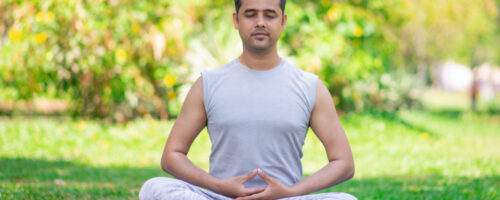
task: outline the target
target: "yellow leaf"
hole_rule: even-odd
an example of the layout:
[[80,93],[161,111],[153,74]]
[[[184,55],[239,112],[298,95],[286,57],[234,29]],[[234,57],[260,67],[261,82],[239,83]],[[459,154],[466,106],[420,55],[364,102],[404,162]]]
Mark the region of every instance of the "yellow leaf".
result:
[[14,29],[10,29],[9,32],[9,38],[13,41],[18,41],[22,40],[23,34],[21,31],[13,28]]
[[40,33],[36,34],[34,38],[36,43],[39,44],[40,44],[45,42],[47,38],[47,34],[45,33]]
[[328,10],[327,15],[330,20],[335,20],[336,18],[336,12],[334,8],[335,7],[332,7]]
[[48,21],[54,21],[55,19],[55,17],[54,13],[53,13],[49,11],[49,13],[48,11],[46,17]]
[[177,94],[173,91],[169,91],[167,94],[167,98],[170,100],[172,100],[176,98]]
[[44,20],[44,16],[45,16],[43,12],[37,12],[37,14],[35,16],[36,21],[39,21],[37,22],[42,21]]
[[140,32],[140,28],[141,28],[138,24],[134,23],[132,26],[132,29],[133,33],[138,34]]
[[120,48],[116,50],[115,53],[115,58],[116,58],[118,62],[122,62],[126,61],[127,57],[127,55],[126,51]]
[[171,75],[167,75],[166,77],[165,75],[163,82],[164,80],[164,84],[168,87],[172,87],[176,82],[175,77]]
[[39,11],[35,16],[35,20],[38,22],[51,22],[55,20],[55,15],[54,13],[49,11],[47,12],[43,12]]
[[354,28],[353,35],[356,37],[361,37],[363,34],[363,29],[358,25],[356,25],[355,30]]

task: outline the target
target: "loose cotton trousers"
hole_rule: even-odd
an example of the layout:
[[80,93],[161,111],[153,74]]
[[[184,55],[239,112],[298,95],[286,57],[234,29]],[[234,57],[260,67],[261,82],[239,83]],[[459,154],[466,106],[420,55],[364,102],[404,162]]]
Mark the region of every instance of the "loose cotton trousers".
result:
[[[144,183],[140,191],[139,196],[139,200],[231,200],[231,198],[218,194],[209,190],[204,189],[188,183],[184,181],[166,177],[156,177],[150,179]],[[315,194],[284,198],[286,200],[357,200],[355,197],[349,194],[340,192],[331,192],[327,193]]]

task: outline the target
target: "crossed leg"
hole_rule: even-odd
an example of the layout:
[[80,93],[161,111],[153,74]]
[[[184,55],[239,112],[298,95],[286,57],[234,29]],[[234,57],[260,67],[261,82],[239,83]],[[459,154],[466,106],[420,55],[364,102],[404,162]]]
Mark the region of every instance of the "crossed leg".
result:
[[[139,200],[173,200],[171,199],[180,200],[231,200],[231,198],[218,194],[209,190],[204,189],[181,180],[165,177],[156,177],[150,179],[144,183],[140,191],[139,196]],[[327,193],[314,194],[285,198],[282,200],[357,200],[355,197],[349,194],[340,192],[331,192]]]

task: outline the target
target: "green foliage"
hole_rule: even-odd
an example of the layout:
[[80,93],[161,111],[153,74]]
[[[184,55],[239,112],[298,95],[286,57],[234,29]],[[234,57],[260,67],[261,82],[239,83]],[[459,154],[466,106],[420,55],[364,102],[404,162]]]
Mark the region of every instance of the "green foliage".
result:
[[170,17],[170,1],[114,1],[106,2],[73,0],[75,1],[32,1],[8,2],[0,5],[0,9],[9,11],[1,13],[2,25],[8,33],[1,44],[1,57],[0,66],[2,78],[0,84],[4,89],[4,97],[16,99],[29,99],[36,95],[71,99],[75,113],[103,117],[112,115],[119,121],[135,115],[141,115],[150,113],[165,116],[169,114],[167,104],[169,100],[176,101],[178,89],[188,72],[186,67],[181,66],[179,60],[185,52],[182,35],[190,29],[180,30],[181,22]]
[[[0,23],[0,99],[31,99],[35,97],[64,98],[71,102],[74,113],[102,117],[112,116],[117,120],[126,119],[139,115],[175,116],[178,111],[179,96],[182,86],[190,84],[202,69],[217,67],[237,56],[242,49],[237,32],[232,26],[231,15],[235,8],[232,1],[217,1],[197,0],[175,1],[166,0],[152,1],[126,0],[93,1],[75,0],[18,1],[8,0],[0,2]],[[315,2],[298,0],[287,2],[288,24],[280,43],[280,52],[284,57],[292,59],[302,69],[318,74],[330,90],[337,106],[344,111],[381,110],[393,111],[403,107],[414,107],[419,87],[428,82],[430,68],[437,62],[450,59],[474,66],[483,62],[500,63],[499,32],[498,1],[490,0],[481,1],[465,0],[455,1],[409,0],[323,0]]]
[[[288,29],[283,36],[283,47],[290,49],[291,55],[296,57],[298,65],[309,71],[319,74],[329,88],[338,107],[344,110],[394,111],[402,107],[413,107],[418,106],[416,99],[422,86],[428,82],[431,66],[440,61],[450,59],[458,60],[474,66],[481,62],[500,62],[497,57],[499,50],[498,45],[492,47],[492,41],[500,39],[497,21],[497,10],[493,1],[478,2],[465,0],[458,4],[454,1],[402,1],[398,0],[386,1],[344,1],[320,1],[320,3],[312,3],[308,1],[291,1],[287,9],[289,17]],[[473,12],[469,9],[482,10],[482,12]]]

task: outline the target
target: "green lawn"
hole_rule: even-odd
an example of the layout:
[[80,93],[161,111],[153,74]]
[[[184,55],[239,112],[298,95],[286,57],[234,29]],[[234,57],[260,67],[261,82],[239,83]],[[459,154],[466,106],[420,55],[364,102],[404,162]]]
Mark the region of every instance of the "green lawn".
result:
[[[344,116],[341,120],[348,135],[355,157],[356,173],[353,179],[324,191],[343,191],[351,193],[361,199],[499,199],[500,177],[500,116],[472,114],[458,111],[405,111],[394,115],[357,114]],[[0,199],[54,199],[67,198],[90,199],[136,199],[141,185],[148,178],[167,175],[160,169],[159,163],[164,143],[173,122],[158,121],[151,119],[141,119],[125,124],[108,124],[90,121],[49,118],[5,118],[0,118]],[[304,149],[304,172],[306,176],[323,166],[327,161],[323,148],[312,132],[309,132]],[[207,133],[203,132],[197,139],[189,154],[196,164],[207,170],[210,145]]]

